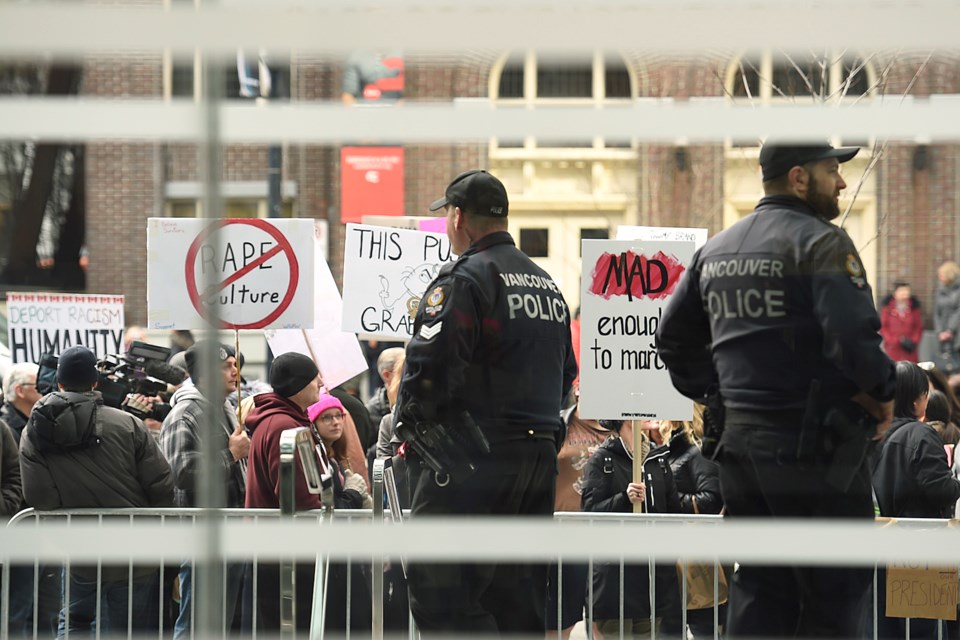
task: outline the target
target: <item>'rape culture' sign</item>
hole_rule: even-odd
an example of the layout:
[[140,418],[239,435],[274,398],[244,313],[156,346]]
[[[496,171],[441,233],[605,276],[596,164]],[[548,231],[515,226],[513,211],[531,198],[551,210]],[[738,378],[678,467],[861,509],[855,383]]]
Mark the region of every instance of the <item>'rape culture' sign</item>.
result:
[[148,325],[150,329],[203,328],[217,315],[221,327],[231,329],[290,329],[311,328],[313,323],[314,223],[311,219],[266,220],[258,219],[169,219],[151,218],[148,222]]
[[124,297],[120,295],[93,295],[42,293],[7,293],[8,341],[13,363],[29,362],[38,363],[41,356],[46,353],[58,355],[66,349],[75,346],[84,346],[92,350],[98,358],[122,352],[123,347],[124,319]]
[[651,242],[604,240],[583,240],[582,246],[581,337],[580,370],[580,416],[589,419],[645,419],[692,420],[692,403],[675,390],[665,366],[658,357],[655,334],[664,308],[686,270],[695,250],[694,242]]

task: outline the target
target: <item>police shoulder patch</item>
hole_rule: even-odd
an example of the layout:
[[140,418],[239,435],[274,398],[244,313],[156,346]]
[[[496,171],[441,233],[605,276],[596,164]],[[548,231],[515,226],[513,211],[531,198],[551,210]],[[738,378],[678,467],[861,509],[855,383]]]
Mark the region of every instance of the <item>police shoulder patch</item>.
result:
[[447,297],[446,287],[442,285],[436,287],[426,295],[424,299],[425,303],[424,313],[430,317],[436,317],[442,310]]
[[848,253],[844,259],[843,266],[852,284],[858,288],[863,288],[867,285],[863,267],[858,257],[852,253]]

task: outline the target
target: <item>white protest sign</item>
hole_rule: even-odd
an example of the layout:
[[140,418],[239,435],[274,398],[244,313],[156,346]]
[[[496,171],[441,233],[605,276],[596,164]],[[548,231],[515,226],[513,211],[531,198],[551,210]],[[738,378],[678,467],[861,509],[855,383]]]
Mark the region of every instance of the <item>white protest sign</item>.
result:
[[343,329],[377,338],[408,341],[412,335],[414,315],[427,286],[436,276],[443,264],[454,259],[449,241],[445,234],[353,224],[347,224],[344,258],[343,299]]
[[320,258],[325,248],[325,221],[318,221],[314,240],[317,254],[314,277],[314,294],[315,306],[314,325],[313,329],[291,330],[269,330],[263,331],[275,356],[288,352],[297,352],[312,358],[318,366],[325,386],[333,388],[367,370],[367,363],[356,335],[341,330],[342,300],[327,263]]
[[80,345],[90,348],[100,358],[107,355],[121,353],[123,346],[124,320],[124,297],[120,295],[81,295],[42,293],[7,293],[8,341],[13,363],[28,362],[38,363],[41,355],[45,353],[57,355],[69,347]]
[[605,240],[583,240],[582,245],[583,268],[581,300],[580,416],[590,419],[643,419],[692,420],[692,402],[674,389],[667,370],[657,355],[655,335],[664,308],[694,254],[694,242],[648,242]]
[[207,327],[214,308],[222,329],[311,328],[313,323],[314,224],[312,219],[180,219],[150,218],[148,223],[148,326],[152,329],[186,329]]
[[664,241],[681,241],[694,242],[696,250],[700,248],[707,242],[709,229],[701,228],[657,227],[620,225],[617,229],[616,240],[636,240],[657,242]]

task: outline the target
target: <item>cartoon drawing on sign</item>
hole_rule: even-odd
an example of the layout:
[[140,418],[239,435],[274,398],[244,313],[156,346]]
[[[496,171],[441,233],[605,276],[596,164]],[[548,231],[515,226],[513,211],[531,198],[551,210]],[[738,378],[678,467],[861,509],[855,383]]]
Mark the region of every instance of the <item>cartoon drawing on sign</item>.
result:
[[413,267],[409,267],[402,270],[399,280],[400,286],[393,289],[401,291],[391,299],[390,290],[390,282],[384,274],[379,276],[381,287],[379,295],[384,310],[392,310],[399,301],[404,300],[404,309],[412,323],[424,289],[436,276],[439,270],[439,265],[435,263],[423,263]]

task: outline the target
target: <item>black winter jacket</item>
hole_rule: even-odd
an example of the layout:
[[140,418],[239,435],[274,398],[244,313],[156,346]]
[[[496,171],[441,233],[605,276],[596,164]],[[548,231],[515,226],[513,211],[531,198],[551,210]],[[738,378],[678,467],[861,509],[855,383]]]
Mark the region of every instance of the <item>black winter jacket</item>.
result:
[[682,430],[678,430],[673,433],[669,443],[668,459],[680,499],[682,513],[719,514],[723,505],[720,488],[719,469],[717,465],[703,456],[698,446],[690,442]]
[[[584,470],[581,503],[581,511],[632,513],[632,505],[625,491],[632,479],[632,459],[619,438],[611,438],[602,444],[589,459]],[[646,486],[645,504],[649,513],[679,513],[681,509],[680,501],[667,457],[668,450],[665,446],[651,449],[643,463],[643,481]],[[619,617],[620,562],[607,562],[594,564],[594,614],[597,619],[611,619]],[[645,618],[650,616],[649,569],[647,564],[626,564],[624,568],[624,618]],[[675,565],[656,565],[656,598],[658,615],[679,604],[679,589]]]
[[927,424],[906,418],[897,418],[885,436],[873,472],[873,484],[882,516],[892,517],[937,518],[950,517],[955,503],[960,497],[960,482],[951,475],[942,441],[934,429]]
[[42,398],[35,406],[21,439],[21,467],[24,496],[28,503],[39,510],[68,508],[170,507],[174,501],[174,477],[156,442],[138,418],[117,409],[103,406],[101,394],[92,391],[87,393],[55,392]]

